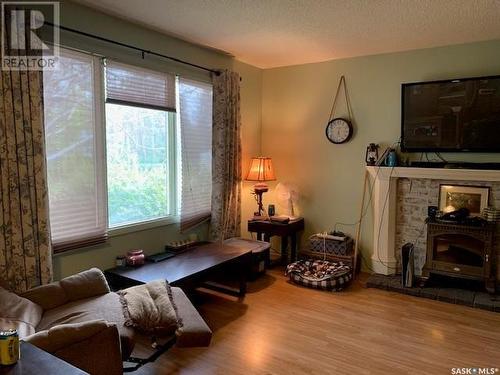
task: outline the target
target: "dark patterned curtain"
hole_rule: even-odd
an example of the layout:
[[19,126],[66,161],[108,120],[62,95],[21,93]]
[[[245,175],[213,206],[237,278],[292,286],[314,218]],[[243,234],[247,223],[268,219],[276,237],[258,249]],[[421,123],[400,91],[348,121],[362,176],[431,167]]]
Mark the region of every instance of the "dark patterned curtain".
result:
[[236,73],[225,70],[213,78],[213,120],[212,185],[212,202],[210,231],[211,239],[220,240],[240,235],[241,203],[241,126],[240,103],[240,76]]
[[48,219],[48,203],[44,139],[42,71],[4,70],[0,74],[0,250],[0,276],[3,285],[16,292],[21,292],[38,285],[50,282],[52,277],[52,266]]

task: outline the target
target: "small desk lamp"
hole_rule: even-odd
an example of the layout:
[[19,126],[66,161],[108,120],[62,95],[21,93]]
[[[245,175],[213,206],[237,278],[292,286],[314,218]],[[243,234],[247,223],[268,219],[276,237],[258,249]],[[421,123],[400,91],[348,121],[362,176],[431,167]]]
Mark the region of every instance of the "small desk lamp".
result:
[[262,197],[263,193],[268,191],[268,185],[264,182],[276,180],[273,166],[271,158],[265,157],[253,157],[251,161],[250,168],[248,173],[245,179],[247,181],[255,181],[259,182],[255,184],[252,194],[254,194],[258,205],[258,215],[256,216],[261,216],[263,209]]

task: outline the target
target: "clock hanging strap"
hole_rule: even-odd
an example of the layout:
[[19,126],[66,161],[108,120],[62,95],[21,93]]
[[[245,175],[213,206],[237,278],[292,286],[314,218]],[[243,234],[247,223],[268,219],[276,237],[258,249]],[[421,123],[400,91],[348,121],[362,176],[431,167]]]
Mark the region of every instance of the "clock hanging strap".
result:
[[339,82],[333,102],[328,122],[329,122],[333,119],[338,97],[340,92],[341,87],[343,87],[344,94],[346,101],[347,108],[348,112],[349,119],[351,122],[353,117],[352,114],[352,110],[348,93],[348,91],[344,75],[342,75]]

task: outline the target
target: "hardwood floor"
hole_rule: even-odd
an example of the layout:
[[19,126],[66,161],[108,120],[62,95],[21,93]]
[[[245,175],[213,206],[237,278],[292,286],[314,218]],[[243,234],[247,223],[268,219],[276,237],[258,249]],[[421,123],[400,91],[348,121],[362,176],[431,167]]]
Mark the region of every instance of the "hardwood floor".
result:
[[210,348],[184,349],[174,348],[152,364],[148,364],[140,370],[140,374],[165,374],[169,373],[188,374],[451,374],[451,367],[479,367],[500,368],[500,314],[481,310],[374,289],[365,289],[359,281],[343,292],[335,294],[303,288],[288,283],[279,270],[272,270],[265,276],[250,284],[248,294],[242,302],[230,297],[214,294],[200,294],[200,312],[215,333]]

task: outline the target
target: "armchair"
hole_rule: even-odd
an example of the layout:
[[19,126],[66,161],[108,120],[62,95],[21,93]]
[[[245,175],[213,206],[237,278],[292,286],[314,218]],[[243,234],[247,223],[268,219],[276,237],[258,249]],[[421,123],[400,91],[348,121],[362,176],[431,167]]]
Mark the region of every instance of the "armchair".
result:
[[[123,373],[123,360],[129,360],[135,344],[134,336],[138,334],[131,328],[125,326],[121,302],[118,294],[111,292],[102,271],[94,268],[53,283],[34,288],[18,296],[0,288],[0,323],[4,326],[9,324],[20,331],[20,338],[92,374],[114,375]],[[180,288],[172,288],[172,293],[182,325],[168,341],[171,345],[175,344],[179,347],[208,346],[213,334]],[[141,365],[155,359],[160,353],[146,359],[133,361]]]

